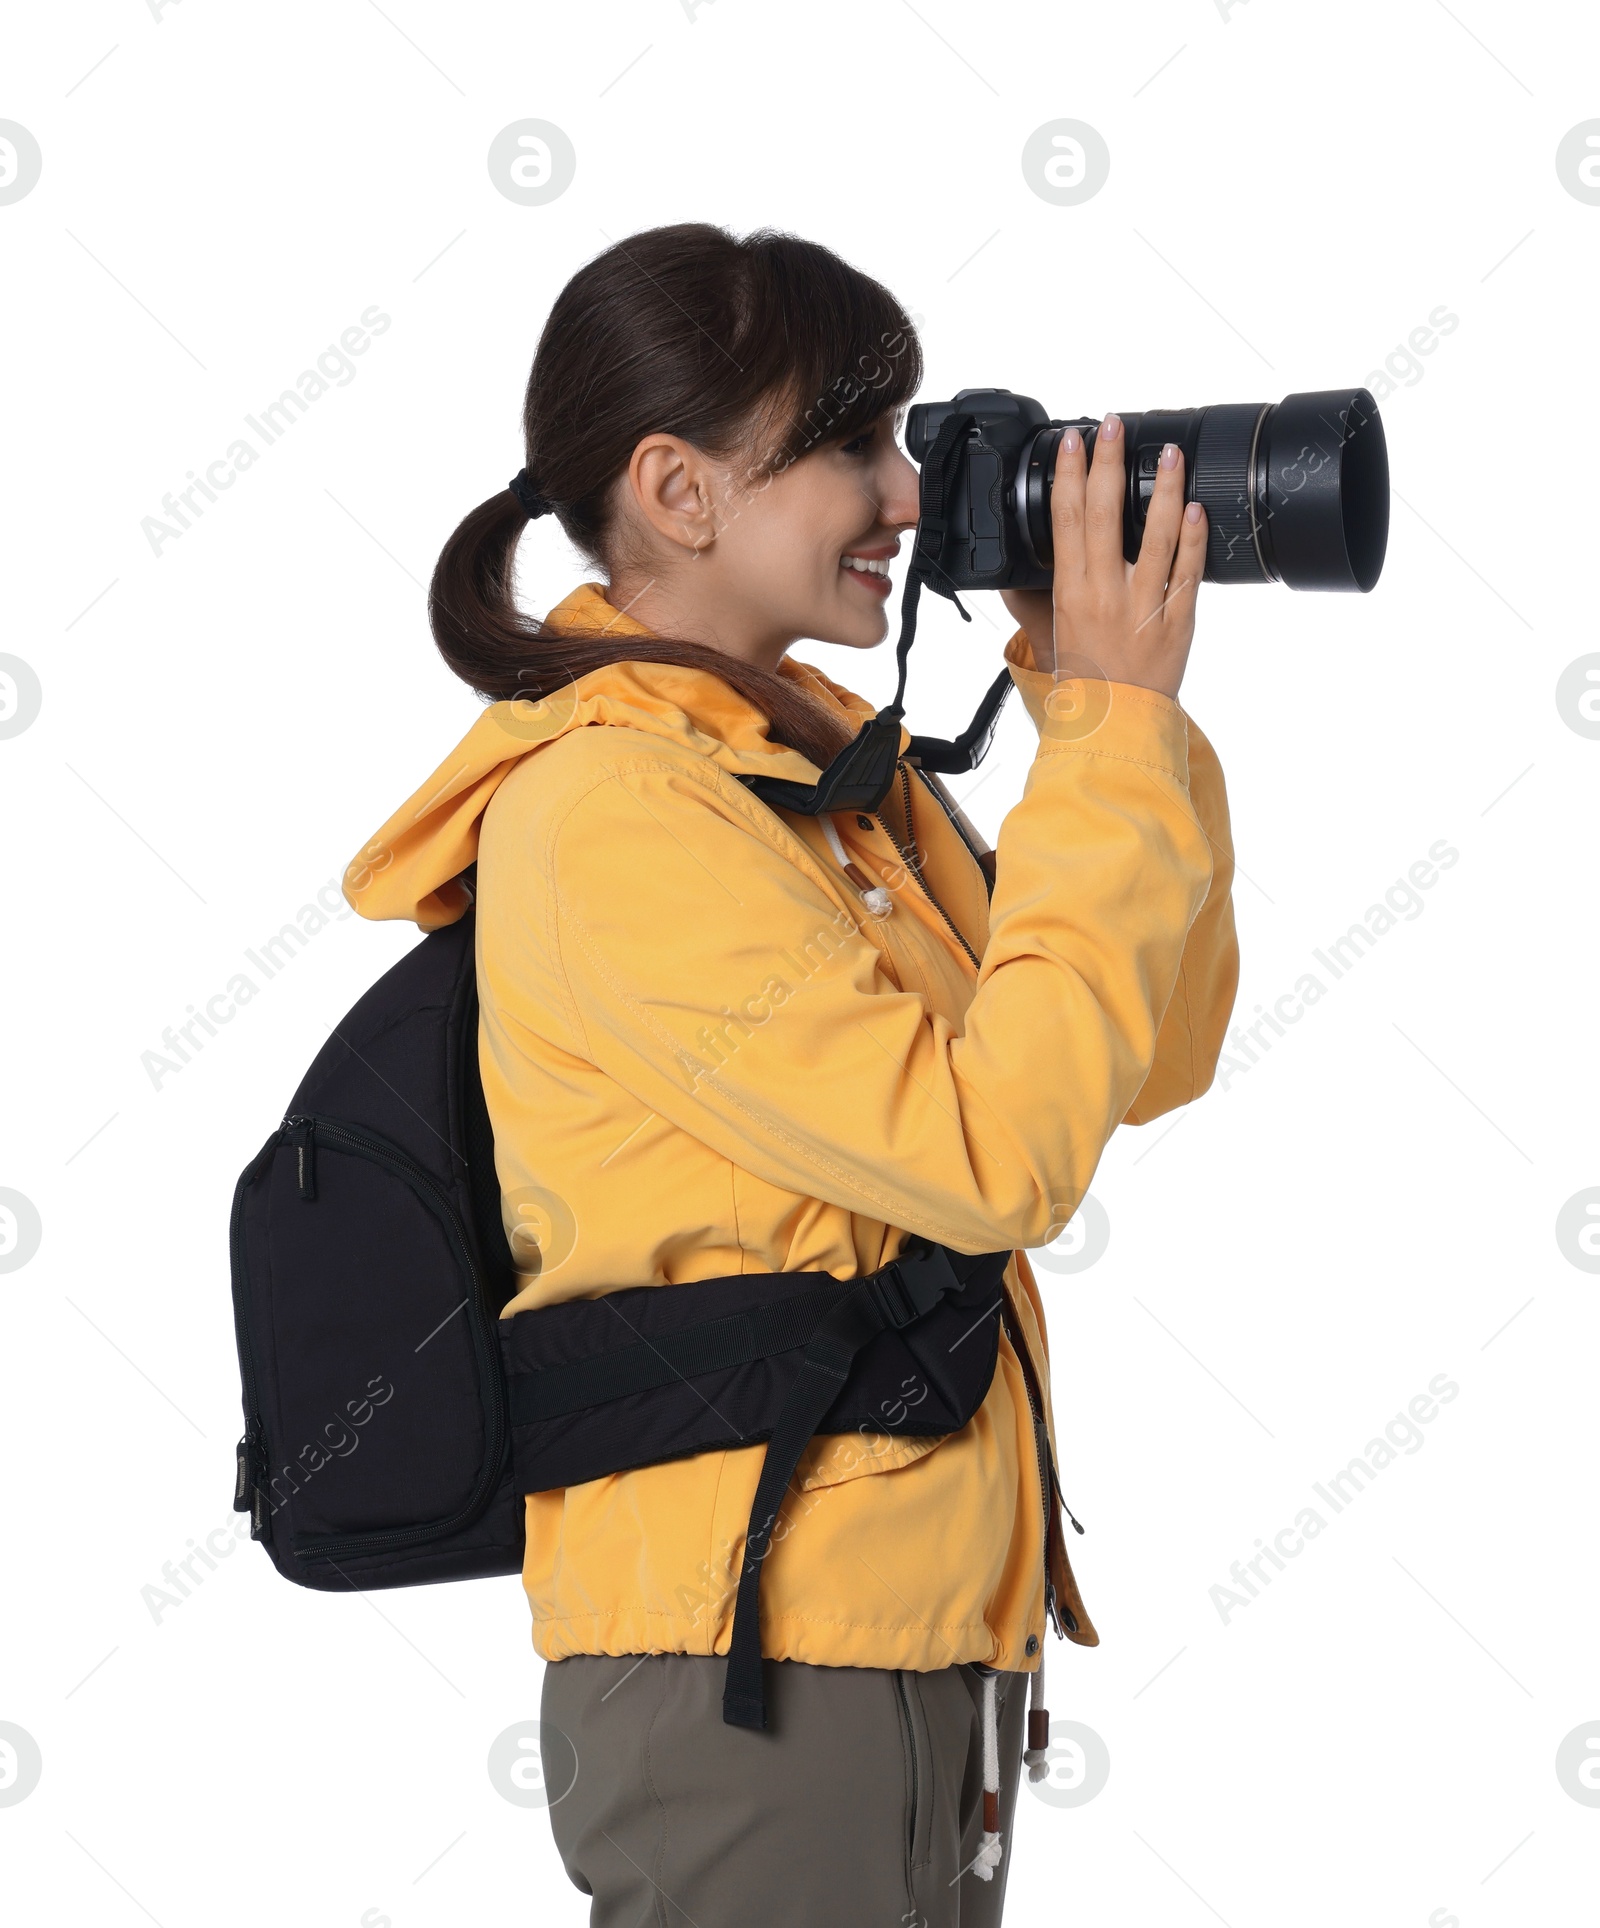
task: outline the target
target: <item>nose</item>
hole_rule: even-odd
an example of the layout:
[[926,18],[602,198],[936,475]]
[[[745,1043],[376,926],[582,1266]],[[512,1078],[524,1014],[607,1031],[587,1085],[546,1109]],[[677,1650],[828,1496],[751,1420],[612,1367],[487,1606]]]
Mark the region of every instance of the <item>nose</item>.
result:
[[897,446],[888,464],[888,474],[884,477],[881,504],[882,519],[900,529],[912,529],[917,522],[919,509],[919,475],[917,469]]

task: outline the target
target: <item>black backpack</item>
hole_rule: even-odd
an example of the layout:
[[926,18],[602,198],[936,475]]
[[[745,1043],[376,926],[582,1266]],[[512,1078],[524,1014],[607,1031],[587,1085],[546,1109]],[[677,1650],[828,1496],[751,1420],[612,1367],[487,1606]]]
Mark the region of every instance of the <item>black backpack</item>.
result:
[[238,1449],[235,1501],[284,1577],[313,1589],[352,1590],[512,1573],[521,1570],[524,1502],[511,1483],[509,1418],[495,1319],[513,1288],[478,1060],[473,911],[424,938],[357,1002],[306,1073],[281,1124],[237,1181],[231,1224],[231,1271],[246,1428]]
[[479,1066],[473,911],[426,936],[357,1003],[310,1066],[281,1124],[237,1181],[231,1224],[231,1270],[245,1419],[234,1497],[280,1573],[300,1585],[339,1592],[509,1574],[522,1568],[525,1496],[677,1457],[768,1441],[740,1571],[723,1711],[730,1724],[764,1726],[758,1587],[791,1477],[814,1434],[942,1435],[960,1430],[980,1405],[995,1372],[1008,1252],[968,1255],[914,1239],[894,1261],[856,1281],[821,1273],[747,1274],[671,1286],[628,1286],[499,1318],[516,1289]]

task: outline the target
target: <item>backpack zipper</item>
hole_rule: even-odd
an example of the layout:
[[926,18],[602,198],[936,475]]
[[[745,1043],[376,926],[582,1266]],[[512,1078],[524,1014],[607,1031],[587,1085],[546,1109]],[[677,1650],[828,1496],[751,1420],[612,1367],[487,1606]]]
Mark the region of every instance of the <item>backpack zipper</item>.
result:
[[[384,1552],[425,1543],[470,1526],[485,1510],[499,1482],[508,1440],[505,1384],[497,1353],[482,1325],[487,1316],[480,1274],[462,1232],[454,1202],[432,1176],[379,1136],[319,1115],[288,1115],[267,1150],[288,1142],[296,1147],[296,1185],[304,1201],[315,1201],[315,1147],[317,1139],[345,1143],[433,1197],[449,1240],[471,1285],[471,1330],[482,1383],[487,1391],[491,1426],[482,1474],[466,1504],[452,1517],[418,1526],[374,1532],[291,1536],[291,1548],[299,1560],[336,1560],[342,1556]],[[249,1428],[239,1447],[242,1462],[248,1445],[265,1448],[264,1434],[251,1443]],[[251,1382],[251,1404],[255,1405],[253,1350],[247,1377]],[[255,1487],[258,1511],[263,1496],[260,1486]]]
[[270,1540],[270,1517],[265,1508],[264,1489],[257,1475],[265,1474],[267,1459],[264,1427],[260,1416],[259,1381],[253,1337],[245,1308],[246,1302],[243,1229],[244,1200],[251,1184],[279,1146],[283,1135],[281,1128],[269,1140],[239,1179],[230,1216],[230,1268],[237,1345],[247,1405],[245,1432],[237,1444],[234,1510],[251,1513],[251,1540]]

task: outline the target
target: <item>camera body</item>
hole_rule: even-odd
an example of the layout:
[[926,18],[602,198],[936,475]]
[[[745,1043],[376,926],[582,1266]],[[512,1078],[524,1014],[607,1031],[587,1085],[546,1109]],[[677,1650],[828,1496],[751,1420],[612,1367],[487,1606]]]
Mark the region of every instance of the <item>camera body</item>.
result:
[[[1381,419],[1369,390],[1295,393],[1283,401],[1124,413],[1123,552],[1129,563],[1137,559],[1163,444],[1174,443],[1184,452],[1185,499],[1201,501],[1209,516],[1204,580],[1222,583],[1283,581],[1293,588],[1368,591],[1377,583],[1385,554],[1389,509],[1388,463]],[[1050,505],[1057,446],[1066,427],[1078,428],[1091,458],[1099,424],[1094,418],[1051,418],[1036,399],[998,388],[960,390],[951,401],[917,404],[907,413],[906,450],[920,466],[951,417],[966,419],[938,511],[943,533],[927,559],[930,582],[944,589],[1047,589],[1054,573]],[[923,467],[923,513],[929,510],[930,473]]]
[[1076,426],[1085,432],[1094,424],[1053,419],[1036,399],[998,388],[960,390],[951,401],[917,404],[908,411],[905,432],[907,452],[920,467],[947,417],[968,413],[973,420],[945,502],[946,536],[936,564],[957,589],[1036,589],[1050,586],[1052,565],[1042,558],[1027,526],[1027,482],[1044,431]]

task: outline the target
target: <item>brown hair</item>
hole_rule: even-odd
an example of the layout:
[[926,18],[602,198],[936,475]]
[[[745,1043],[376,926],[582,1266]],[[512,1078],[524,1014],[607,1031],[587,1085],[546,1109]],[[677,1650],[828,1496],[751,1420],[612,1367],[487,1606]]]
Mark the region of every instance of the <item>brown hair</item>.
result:
[[[922,381],[921,347],[908,317],[884,287],[821,245],[765,229],[741,239],[709,223],[651,229],[614,244],[577,272],[560,292],[541,334],[527,388],[523,416],[526,466],[575,547],[609,573],[614,553],[613,486],[647,433],[677,434],[716,457],[745,456],[749,487],[758,487],[821,442],[849,438],[906,401]],[[774,736],[822,766],[849,737],[845,727],[791,679],[738,661],[704,645],[655,637],[576,635],[522,614],[514,600],[514,557],[528,514],[508,487],[470,511],[446,542],[430,584],[429,615],[436,644],[453,671],[488,699],[544,696],[596,668],[618,661],[664,662],[711,671],[762,711]]]

